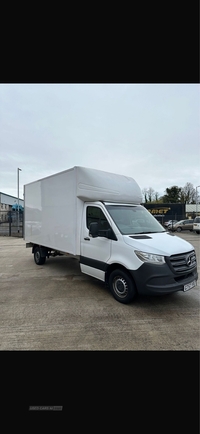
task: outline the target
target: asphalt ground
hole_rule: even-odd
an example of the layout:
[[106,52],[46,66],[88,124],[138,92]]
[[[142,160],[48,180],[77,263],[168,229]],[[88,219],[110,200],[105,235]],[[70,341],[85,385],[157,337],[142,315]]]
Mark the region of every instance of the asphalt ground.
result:
[[[36,266],[30,248],[25,248],[25,242],[22,238],[6,237],[0,237],[0,350],[7,350],[162,350],[200,350],[200,344],[200,284],[186,293],[180,292],[165,296],[138,296],[136,300],[128,305],[124,305],[116,301],[102,282],[81,273],[78,261],[72,257],[58,257],[48,259],[43,266]],[[188,231],[176,235],[189,241],[194,247],[196,251],[198,264],[198,272],[200,276],[200,235]]]

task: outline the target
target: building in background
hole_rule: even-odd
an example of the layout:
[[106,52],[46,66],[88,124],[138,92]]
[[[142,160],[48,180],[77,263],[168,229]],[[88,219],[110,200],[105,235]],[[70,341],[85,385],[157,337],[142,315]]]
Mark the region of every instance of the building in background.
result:
[[[2,222],[7,221],[8,217],[8,211],[10,211],[12,210],[12,206],[15,206],[18,210],[18,198],[4,193],[2,192],[0,192],[0,222]],[[19,200],[19,207],[22,209],[24,206],[24,200],[20,199]]]
[[189,217],[193,218],[197,215],[198,217],[200,214],[200,204],[186,204],[186,217],[189,218]]
[[200,215],[200,204],[195,204],[173,203],[143,203],[143,206],[155,217],[162,225],[166,222],[170,220],[175,220],[179,221],[180,220],[189,218],[194,219],[196,215]]
[[177,220],[185,219],[186,217],[186,213],[185,206],[187,206],[183,203],[168,203],[170,204],[164,203],[143,203],[144,207],[155,217],[162,225],[166,222],[170,220]]

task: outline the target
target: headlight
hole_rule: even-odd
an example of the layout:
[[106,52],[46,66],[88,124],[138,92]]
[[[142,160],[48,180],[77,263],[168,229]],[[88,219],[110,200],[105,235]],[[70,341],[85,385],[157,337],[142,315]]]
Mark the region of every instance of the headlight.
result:
[[140,251],[135,251],[136,254],[139,259],[144,262],[151,263],[159,265],[161,265],[165,263],[165,259],[164,256],[160,255],[157,255]]

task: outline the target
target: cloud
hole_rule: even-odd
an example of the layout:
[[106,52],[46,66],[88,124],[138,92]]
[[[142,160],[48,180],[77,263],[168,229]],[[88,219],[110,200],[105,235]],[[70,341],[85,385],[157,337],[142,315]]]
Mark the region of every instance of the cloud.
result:
[[195,186],[200,184],[199,173],[200,152],[199,147],[199,87],[195,85],[83,85],[0,85],[0,134],[1,146],[0,171],[0,190],[16,196],[17,167],[23,168],[20,174],[20,193],[22,197],[24,184],[51,174],[79,165],[131,176],[138,182],[142,189],[150,186],[163,194],[164,190],[172,185],[184,186],[189,181]]

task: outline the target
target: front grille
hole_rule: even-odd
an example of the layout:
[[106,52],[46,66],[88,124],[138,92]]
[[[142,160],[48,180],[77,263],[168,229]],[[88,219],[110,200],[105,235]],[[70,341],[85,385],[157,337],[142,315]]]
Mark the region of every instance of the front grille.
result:
[[178,273],[189,272],[196,267],[197,263],[196,262],[196,255],[194,250],[192,251],[187,253],[175,255],[170,256],[170,263],[174,271]]

